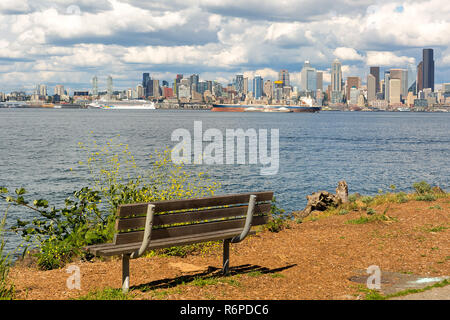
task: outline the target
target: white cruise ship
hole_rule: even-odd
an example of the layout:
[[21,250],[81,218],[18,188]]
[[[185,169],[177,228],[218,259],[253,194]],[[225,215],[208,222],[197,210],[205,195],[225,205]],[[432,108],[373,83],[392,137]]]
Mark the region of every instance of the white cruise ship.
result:
[[124,100],[122,101],[96,101],[90,104],[87,104],[88,108],[95,109],[118,110],[155,110],[156,106],[154,102],[142,100]]

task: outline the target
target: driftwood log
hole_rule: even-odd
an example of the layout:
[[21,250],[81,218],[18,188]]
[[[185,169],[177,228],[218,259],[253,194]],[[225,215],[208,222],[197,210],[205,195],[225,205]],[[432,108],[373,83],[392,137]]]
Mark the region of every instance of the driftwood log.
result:
[[307,196],[308,202],[306,208],[302,211],[294,212],[293,215],[297,218],[302,219],[308,216],[314,211],[324,211],[331,207],[336,207],[344,203],[348,203],[348,184],[344,181],[340,181],[336,190],[336,195],[326,191],[320,191]]

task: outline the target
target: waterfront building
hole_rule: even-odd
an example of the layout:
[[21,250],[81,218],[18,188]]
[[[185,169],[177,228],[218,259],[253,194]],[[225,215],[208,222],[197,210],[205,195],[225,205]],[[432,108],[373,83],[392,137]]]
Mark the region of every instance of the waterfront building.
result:
[[254,97],[255,99],[259,99],[262,97],[263,93],[263,79],[261,76],[257,75],[256,74],[253,80],[253,91]]
[[402,103],[401,102],[401,94],[402,86],[401,81],[402,80],[398,79],[393,78],[395,79],[390,79],[389,84],[389,99],[390,105],[394,105]]
[[432,91],[434,91],[434,84],[435,64],[433,56],[433,49],[423,49],[423,61],[422,59],[423,64],[423,68],[422,72],[423,78],[423,89],[427,88],[431,88]]
[[375,100],[376,100],[376,93],[377,88],[376,83],[377,85],[377,80],[375,76],[371,73],[370,73],[367,78],[367,99],[369,102]]
[[152,96],[156,98],[160,98],[161,95],[161,91],[160,84],[159,80],[152,80],[153,86],[153,94]]
[[243,92],[246,96],[248,94],[249,90],[249,80],[248,78],[244,78],[243,87]]
[[376,86],[375,90],[375,94],[381,92],[380,81],[380,67],[376,66],[372,67],[370,67],[370,75],[372,75],[375,79],[375,86]]

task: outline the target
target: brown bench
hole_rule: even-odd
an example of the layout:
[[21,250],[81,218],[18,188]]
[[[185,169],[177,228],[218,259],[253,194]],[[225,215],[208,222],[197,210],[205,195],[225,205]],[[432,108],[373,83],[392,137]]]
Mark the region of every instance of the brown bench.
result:
[[89,246],[84,249],[96,256],[122,256],[122,287],[124,292],[128,292],[130,283],[129,266],[129,260],[142,256],[146,251],[204,242],[223,240],[223,273],[227,274],[229,270],[229,249],[230,243],[240,243],[247,235],[252,234],[251,226],[263,225],[268,222],[274,192],[258,192],[256,193],[236,194],[195,199],[166,201],[140,204],[121,205],[117,210],[116,233],[113,243]]

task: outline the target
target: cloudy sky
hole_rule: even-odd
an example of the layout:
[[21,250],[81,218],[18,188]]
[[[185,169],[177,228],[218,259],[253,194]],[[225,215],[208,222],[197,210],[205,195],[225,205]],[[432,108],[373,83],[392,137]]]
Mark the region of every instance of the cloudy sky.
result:
[[236,74],[244,74],[251,78],[257,73],[268,79],[276,79],[279,69],[289,69],[293,84],[301,87],[299,74],[305,60],[309,60],[314,67],[324,72],[324,83],[330,82],[329,70],[331,63],[337,56],[343,64],[344,76],[361,76],[365,82],[369,66],[378,65],[383,69],[393,67],[407,68],[408,64],[416,65],[421,61],[422,47],[435,48],[436,83],[450,82],[450,0],[375,1],[365,0],[249,0],[245,1],[217,0],[54,0],[0,0],[0,91],[31,90],[40,82],[52,87],[60,83],[71,89],[89,89],[92,76],[98,75],[100,89],[106,88],[106,76],[113,75],[115,89],[134,87],[141,81],[143,72],[150,72],[153,78],[172,82],[177,73],[189,75],[197,72],[202,80],[217,80],[227,85]]

